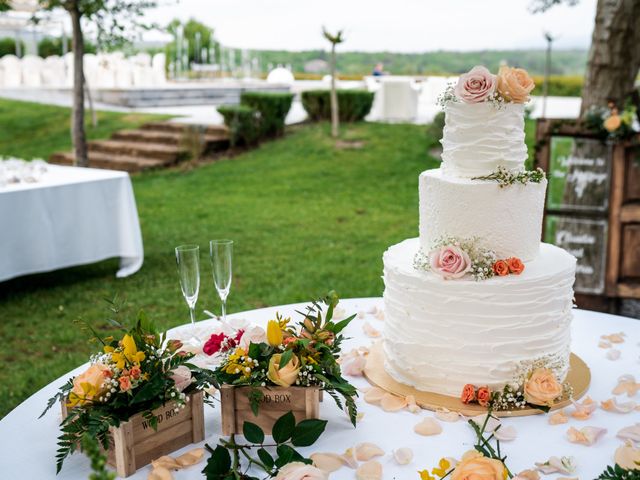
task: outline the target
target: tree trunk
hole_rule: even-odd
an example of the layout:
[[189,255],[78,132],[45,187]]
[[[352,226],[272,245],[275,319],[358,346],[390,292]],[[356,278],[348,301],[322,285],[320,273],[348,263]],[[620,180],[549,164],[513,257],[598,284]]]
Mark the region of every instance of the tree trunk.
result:
[[598,0],[595,23],[582,96],[581,115],[592,106],[605,106],[611,101],[621,108],[625,100],[633,91],[635,79],[640,68],[640,0]]
[[84,78],[83,67],[84,45],[83,35],[80,22],[81,18],[81,14],[76,0],[70,5],[69,12],[71,17],[73,37],[72,41],[74,61],[73,109],[72,118],[73,125],[72,134],[76,165],[86,167],[88,163],[86,138],[84,126]]
[[331,112],[331,119],[332,125],[331,130],[333,138],[337,138],[339,133],[339,114],[336,87],[336,55],[335,48],[336,48],[335,44],[336,43],[332,44],[331,65],[331,90],[330,94]]

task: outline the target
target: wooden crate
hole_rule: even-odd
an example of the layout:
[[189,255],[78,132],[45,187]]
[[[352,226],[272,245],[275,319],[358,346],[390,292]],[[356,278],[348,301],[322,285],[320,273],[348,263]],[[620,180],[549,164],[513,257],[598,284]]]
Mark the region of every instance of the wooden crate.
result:
[[[107,463],[116,468],[119,477],[128,477],[157,458],[171,453],[189,444],[204,441],[204,413],[203,392],[199,391],[190,395],[184,409],[174,412],[175,405],[172,401],[153,411],[158,421],[157,430],[153,429],[145,418],[140,414],[135,415],[118,427],[110,427],[110,446],[107,452]],[[67,408],[63,402],[62,407],[63,418],[67,416]]]
[[222,430],[223,435],[229,435],[243,432],[243,425],[246,420],[261,427],[266,434],[270,434],[275,421],[287,412],[292,410],[297,422],[306,419],[315,419],[319,417],[319,403],[321,399],[321,391],[319,387],[268,387],[258,388],[263,394],[263,399],[259,408],[258,417],[253,414],[248,396],[253,387],[236,387],[224,384],[221,388],[221,408]]

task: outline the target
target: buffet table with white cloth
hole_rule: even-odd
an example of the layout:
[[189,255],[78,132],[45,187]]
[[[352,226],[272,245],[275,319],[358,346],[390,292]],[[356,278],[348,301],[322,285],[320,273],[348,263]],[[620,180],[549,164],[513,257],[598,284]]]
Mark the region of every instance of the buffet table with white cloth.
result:
[[[313,446],[300,449],[303,454],[309,455],[316,452],[342,452],[360,442],[374,442],[387,453],[378,459],[383,465],[385,479],[418,479],[417,470],[430,469],[443,457],[460,458],[464,452],[473,448],[475,435],[466,421],[442,422],[443,433],[427,437],[416,434],[413,429],[420,420],[434,415],[431,411],[386,413],[380,407],[368,404],[361,397],[357,402],[359,411],[364,414],[354,430],[345,414],[329,399],[321,404],[320,417],[329,421],[325,432]],[[588,420],[580,421],[570,417],[567,424],[550,425],[546,414],[502,419],[503,425],[516,427],[516,440],[502,443],[502,453],[507,455],[507,464],[514,473],[533,467],[535,462],[544,462],[552,456],[574,456],[577,467],[573,474],[560,476],[589,480],[598,476],[607,465],[612,465],[614,452],[623,442],[615,436],[620,429],[640,422],[640,410],[625,414],[611,413],[598,408]],[[86,369],[84,365],[56,380],[29,398],[0,421],[0,461],[2,478],[55,479],[55,454],[60,412],[53,408],[41,420],[37,418],[48,400],[69,377]],[[611,398],[620,375],[640,373],[640,320],[576,309],[573,324],[573,351],[591,367],[592,382],[587,394],[598,402]],[[348,338],[343,345],[344,353],[357,346],[369,346],[376,339],[364,334],[363,325],[368,324],[367,331],[382,331],[384,318],[379,312],[383,305],[380,298],[342,300],[339,306],[348,314],[359,313],[344,332]],[[228,316],[230,322],[246,321],[264,326],[278,312],[295,319],[306,304],[297,304],[243,312]],[[594,445],[589,447],[568,442],[565,434],[570,427],[581,428],[585,426],[606,427],[607,433]],[[82,454],[75,454],[67,459],[58,479],[87,479],[90,472],[89,461]],[[205,443],[217,444],[221,429],[219,409],[205,406]],[[620,353],[618,360],[609,360],[618,355],[607,355],[609,350],[598,347],[600,336],[624,332],[624,342],[613,345]],[[412,448],[414,455],[413,462],[403,466],[395,464],[391,451],[403,447]],[[204,478],[200,472],[204,463],[173,473],[176,480]],[[199,338],[204,339],[220,324],[215,320],[208,320],[197,324]],[[330,479],[355,479],[355,471],[345,466],[330,475]],[[173,329],[168,338],[190,338],[190,326]],[[357,387],[364,390],[370,384],[362,377],[346,377]],[[148,466],[140,469],[131,479],[145,479],[152,469]],[[624,395],[618,397],[618,401],[640,400],[639,391],[631,399]],[[177,453],[190,450],[194,446],[188,446]],[[541,478],[556,479],[555,475]]]
[[125,277],[139,270],[143,262],[143,245],[136,205],[130,178],[126,172],[52,165],[46,165],[46,171],[37,182],[9,184],[0,187],[0,281],[24,275],[91,263],[115,257],[120,257],[120,268],[117,273],[117,277]]

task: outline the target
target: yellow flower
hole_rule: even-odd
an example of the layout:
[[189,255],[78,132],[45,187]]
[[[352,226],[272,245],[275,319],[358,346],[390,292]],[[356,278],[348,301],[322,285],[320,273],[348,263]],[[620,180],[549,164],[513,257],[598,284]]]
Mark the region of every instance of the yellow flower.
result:
[[238,347],[229,355],[226,366],[224,367],[225,373],[240,375],[245,379],[249,378],[252,372],[254,365],[253,360],[248,356],[247,351],[240,347]]
[[437,476],[442,478],[446,475],[451,466],[450,462],[445,458],[441,458],[438,467],[434,467],[432,470],[432,473]]
[[280,368],[281,354],[274,354],[271,358],[269,364],[267,377],[275,384],[284,387],[289,387],[294,383],[300,370],[300,362],[297,356],[293,355],[287,364]]
[[120,340],[121,347],[121,351],[118,351],[110,346],[105,346],[104,349],[105,353],[111,353],[112,362],[116,363],[116,367],[122,370],[128,364],[139,365],[145,358],[144,352],[138,351],[135,341],[131,335],[127,334]]
[[275,320],[269,320],[267,328],[267,340],[270,345],[275,347],[282,344],[283,340],[283,335],[281,327],[279,322]]
[[616,113],[615,113],[610,116],[604,121],[604,126],[607,131],[612,132],[613,132],[618,129],[621,125],[622,121],[620,116]]
[[437,480],[432,476],[430,475],[429,471],[425,469],[426,470],[418,471],[418,473],[420,476],[420,480]]

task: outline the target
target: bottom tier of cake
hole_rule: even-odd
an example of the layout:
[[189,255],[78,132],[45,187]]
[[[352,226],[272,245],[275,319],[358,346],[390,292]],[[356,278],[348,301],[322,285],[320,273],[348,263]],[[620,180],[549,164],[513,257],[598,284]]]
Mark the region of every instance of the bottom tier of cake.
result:
[[484,281],[466,280],[445,280],[433,273],[416,270],[413,266],[414,257],[419,248],[419,241],[415,237],[388,248],[384,255],[384,283],[385,325],[384,334],[385,370],[397,380],[418,389],[457,397],[466,383],[500,389],[506,384],[515,382],[534,365],[552,368],[559,379],[564,379],[568,370],[570,350],[570,327],[573,303],[573,289],[576,259],[561,248],[542,243],[538,258],[527,263],[523,274],[495,277]]

